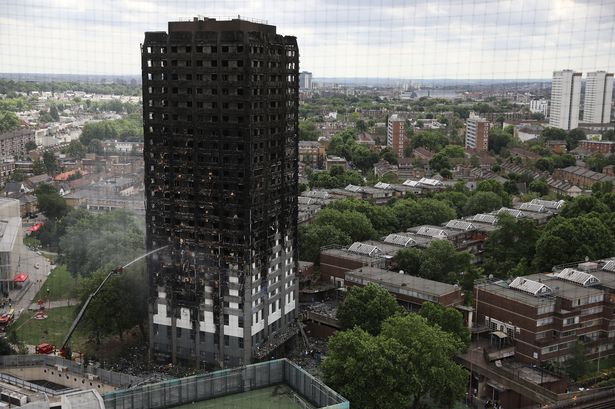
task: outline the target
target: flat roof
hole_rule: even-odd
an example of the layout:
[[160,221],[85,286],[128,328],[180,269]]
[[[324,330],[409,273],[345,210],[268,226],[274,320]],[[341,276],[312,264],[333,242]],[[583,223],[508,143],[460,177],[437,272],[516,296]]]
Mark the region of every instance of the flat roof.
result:
[[382,285],[384,287],[394,287],[400,289],[411,290],[415,290],[422,293],[438,297],[460,290],[461,289],[450,284],[435,281],[419,277],[395,272],[374,267],[364,267],[350,271],[346,273],[346,280],[353,281],[348,277],[354,277],[365,282],[371,282]]

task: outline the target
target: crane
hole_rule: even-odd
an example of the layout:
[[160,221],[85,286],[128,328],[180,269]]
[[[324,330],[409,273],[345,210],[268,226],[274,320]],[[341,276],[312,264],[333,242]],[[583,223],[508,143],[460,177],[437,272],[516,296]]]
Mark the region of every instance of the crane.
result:
[[60,354],[64,357],[70,359],[72,354],[68,344],[77,326],[81,320],[85,312],[92,300],[100,291],[109,279],[114,275],[119,275],[127,268],[138,261],[147,257],[168,247],[169,246],[164,246],[151,251],[141,256],[136,258],[125,265],[114,268],[103,280],[94,292],[89,295],[67,333],[60,349]]

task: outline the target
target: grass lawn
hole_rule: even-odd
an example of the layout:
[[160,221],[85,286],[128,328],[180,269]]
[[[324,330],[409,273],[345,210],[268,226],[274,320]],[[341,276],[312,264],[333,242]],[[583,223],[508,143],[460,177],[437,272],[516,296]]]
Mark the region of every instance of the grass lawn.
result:
[[[31,319],[33,311],[24,311],[18,320],[11,326],[17,333],[18,339],[30,345],[36,345],[43,342],[51,343],[59,348],[75,317],[76,311],[76,305],[69,307],[63,307],[47,310],[48,318],[44,320]],[[84,348],[87,338],[78,327],[72,338],[71,344],[74,352]]]
[[58,265],[51,273],[41,287],[41,288],[37,294],[35,300],[44,299],[42,300],[47,300],[47,288],[49,288],[49,297],[52,301],[71,298],[77,298],[76,290],[77,286],[77,280],[67,271],[66,267],[62,265]]

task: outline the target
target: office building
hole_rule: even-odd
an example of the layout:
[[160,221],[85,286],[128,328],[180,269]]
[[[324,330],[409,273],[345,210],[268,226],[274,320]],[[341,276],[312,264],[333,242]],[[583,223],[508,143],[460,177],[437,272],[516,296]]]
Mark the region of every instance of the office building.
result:
[[613,90],[613,82],[614,74],[603,71],[598,71],[594,72],[589,72],[587,76],[585,92],[584,105],[583,121],[587,123],[609,123],[611,115],[611,106]]
[[530,103],[530,112],[535,113],[539,113],[543,115],[546,119],[548,117],[548,113],[549,105],[548,101],[544,99],[539,99],[537,100],[531,100]]
[[488,140],[489,136],[490,122],[471,112],[469,117],[466,121],[466,125],[465,148],[477,151],[488,151]]
[[147,32],[142,47],[142,59],[146,209],[146,245],[148,250],[169,246],[147,259],[150,284],[150,349],[154,357],[160,360],[227,365],[247,364],[267,356],[296,331],[297,301],[297,257],[298,51],[296,37],[277,35],[275,26],[237,19],[223,21],[207,18],[196,18],[192,21],[168,22],[168,32]]
[[300,89],[305,90],[313,89],[312,88],[312,72],[302,71],[299,75],[299,85]]
[[570,70],[565,70],[561,71],[555,71],[553,75],[551,97],[551,101],[549,121],[549,126],[566,130],[574,129],[578,127],[580,102],[581,80],[581,73]]
[[405,120],[400,118],[396,115],[392,115],[388,120],[387,131],[387,147],[391,148],[394,154],[400,159],[405,157],[404,153],[405,149],[409,146],[409,141],[405,129]]

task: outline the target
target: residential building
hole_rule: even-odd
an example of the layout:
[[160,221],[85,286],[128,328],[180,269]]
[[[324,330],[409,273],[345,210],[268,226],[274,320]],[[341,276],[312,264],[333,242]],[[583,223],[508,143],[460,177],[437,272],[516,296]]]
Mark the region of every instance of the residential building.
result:
[[20,264],[21,250],[23,240],[22,223],[19,200],[4,198],[0,198],[0,293],[9,293],[13,288],[13,278],[18,273],[18,269]]
[[35,131],[32,129],[24,128],[6,132],[1,134],[0,135],[0,158],[5,159],[13,159],[16,157],[25,157],[28,152],[25,145],[29,142],[35,142]]
[[595,182],[612,182],[615,186],[615,178],[599,172],[595,172],[585,168],[577,166],[570,166],[565,168],[556,169],[553,174],[553,178],[557,180],[563,180],[581,188],[590,189]]
[[490,281],[478,284],[474,288],[476,306],[477,324],[487,326],[492,331],[498,331],[511,340],[514,347],[514,356],[520,361],[537,365],[550,361],[564,362],[572,356],[575,343],[579,341],[584,342],[588,359],[604,358],[615,353],[615,320],[613,314],[613,296],[615,277],[615,261],[609,260],[596,263],[583,263],[573,268],[554,268],[553,273],[536,274],[520,277],[507,281]]
[[536,100],[531,100],[530,103],[530,112],[543,114],[543,115],[546,119],[548,116],[549,102],[545,99],[540,99]]
[[579,141],[579,147],[584,150],[591,153],[591,154],[596,153],[601,153],[606,155],[610,155],[615,151],[614,146],[615,148],[615,141],[607,141],[587,140]]
[[442,305],[446,307],[459,305],[463,303],[463,297],[459,286],[444,283],[402,273],[403,272],[395,272],[373,267],[362,267],[345,273],[345,283],[350,288],[354,286],[364,286],[370,283],[374,283],[386,289],[396,298],[398,302],[408,310],[418,310],[423,303],[430,302]]
[[477,151],[488,151],[488,145],[490,122],[471,112],[469,117],[466,121],[465,148]]
[[312,89],[312,72],[303,71],[299,73],[299,88],[303,90],[307,90]]
[[307,165],[309,165],[314,169],[318,169],[322,168],[325,156],[325,151],[324,147],[319,142],[315,141],[299,141],[298,156],[299,154],[299,161]]
[[389,147],[398,158],[404,158],[404,151],[409,145],[409,141],[405,129],[405,120],[400,118],[396,115],[392,115],[388,120],[387,131],[387,147]]
[[566,130],[574,129],[578,127],[580,102],[581,82],[581,73],[570,70],[565,70],[561,71],[555,71],[553,75],[551,97],[551,103],[549,121],[549,126]]
[[613,82],[614,74],[603,71],[597,71],[587,73],[585,92],[584,105],[583,122],[590,123],[609,123],[611,115],[611,108],[613,89]]
[[146,245],[148,250],[168,247],[148,259],[147,269],[150,279],[150,350],[159,360],[184,361],[194,364],[213,363],[226,366],[244,364],[264,358],[298,331],[296,324],[298,291],[297,262],[298,49],[296,37],[278,35],[274,26],[238,19],[219,21],[209,18],[196,18],[192,21],[168,22],[168,32],[146,32],[142,51],[146,212]]

